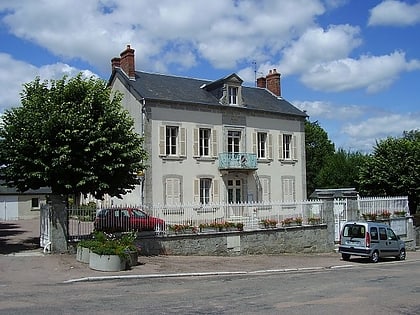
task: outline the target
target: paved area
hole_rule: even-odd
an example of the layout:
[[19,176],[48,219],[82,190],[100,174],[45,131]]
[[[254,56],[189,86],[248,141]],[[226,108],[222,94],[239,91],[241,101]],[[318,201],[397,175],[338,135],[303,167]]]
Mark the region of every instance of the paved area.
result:
[[[235,273],[284,272],[345,267],[351,265],[364,263],[359,260],[347,262],[341,260],[339,254],[333,252],[324,254],[292,254],[225,257],[217,256],[165,256],[139,257],[139,263],[130,270],[117,272],[101,272],[90,269],[88,265],[78,262],[75,254],[44,254],[39,245],[39,231],[38,220],[21,220],[9,222],[0,222],[0,282],[31,283],[54,283],[101,280],[113,278],[178,276],[193,275],[197,276],[214,274]],[[415,259],[420,261],[420,252],[408,252],[408,260]]]

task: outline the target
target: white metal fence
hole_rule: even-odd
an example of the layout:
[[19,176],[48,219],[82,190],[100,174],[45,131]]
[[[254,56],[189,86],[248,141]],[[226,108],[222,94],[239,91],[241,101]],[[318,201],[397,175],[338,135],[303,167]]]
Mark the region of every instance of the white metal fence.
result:
[[[216,223],[242,223],[244,230],[260,229],[263,221],[275,222],[275,226],[281,226],[286,222],[301,222],[301,224],[325,223],[324,206],[323,200],[305,200],[307,201],[287,202],[276,201],[266,202],[249,202],[230,204],[226,203],[202,205],[193,204],[173,205],[161,205],[147,206],[126,205],[126,207],[141,208],[150,215],[165,220],[167,230],[176,225],[188,227],[198,227],[202,225]],[[345,221],[361,219],[362,215],[372,213],[379,215],[387,211],[392,215],[403,212],[408,213],[408,197],[388,197],[362,198],[353,199],[334,199],[335,237],[338,242],[340,229]],[[93,225],[95,210],[90,209],[69,209],[69,239],[76,240],[88,235],[93,231]]]

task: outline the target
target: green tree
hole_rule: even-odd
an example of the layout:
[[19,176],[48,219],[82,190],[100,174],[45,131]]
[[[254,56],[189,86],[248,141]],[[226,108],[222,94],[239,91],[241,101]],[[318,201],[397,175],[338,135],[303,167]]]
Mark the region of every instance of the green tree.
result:
[[401,138],[388,138],[377,142],[372,155],[366,160],[361,169],[359,176],[359,181],[363,192],[370,195],[408,195],[410,214],[416,213],[420,197],[420,130],[405,132]]
[[324,165],[316,176],[315,181],[319,188],[356,188],[357,192],[360,189],[358,180],[359,178],[359,169],[367,158],[367,156],[359,152],[352,152],[339,149],[332,155],[327,158]]
[[306,171],[307,191],[308,197],[318,186],[316,179],[317,175],[324,166],[329,157],[333,156],[335,149],[334,144],[329,140],[328,135],[324,129],[319,125],[318,121],[312,122],[307,120],[305,123],[305,137],[306,159]]
[[25,85],[21,97],[21,106],[6,111],[3,116],[3,122],[0,128],[0,141],[1,177],[7,185],[15,187],[22,192],[43,187],[50,187],[54,195],[66,195],[91,194],[98,198],[102,198],[104,194],[120,197],[138,183],[137,173],[145,168],[146,153],[142,148],[142,138],[134,131],[133,122],[128,113],[122,109],[120,102],[122,97],[119,93],[112,95],[105,81],[93,77],[86,79],[80,74],[75,77],[41,82],[39,78]]

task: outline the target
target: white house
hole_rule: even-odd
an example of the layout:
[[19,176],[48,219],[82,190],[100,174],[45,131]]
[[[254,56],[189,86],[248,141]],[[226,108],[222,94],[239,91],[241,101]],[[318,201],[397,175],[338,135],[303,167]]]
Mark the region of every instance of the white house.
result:
[[235,202],[304,200],[306,197],[305,144],[304,125],[306,114],[281,97],[280,75],[274,68],[265,77],[257,78],[257,87],[244,86],[241,78],[234,73],[215,81],[136,71],[134,50],[128,45],[118,58],[112,58],[112,72],[109,83],[111,90],[123,92],[122,106],[128,110],[135,122],[135,128],[144,138],[144,145],[149,155],[146,171],[140,177],[140,185],[121,200],[113,199],[113,204],[166,204]]

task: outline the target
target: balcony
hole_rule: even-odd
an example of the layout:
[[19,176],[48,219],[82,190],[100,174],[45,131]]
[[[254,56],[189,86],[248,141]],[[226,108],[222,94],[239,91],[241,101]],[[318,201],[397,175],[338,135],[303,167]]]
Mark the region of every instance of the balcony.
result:
[[219,170],[257,170],[257,161],[256,154],[248,153],[219,153]]

